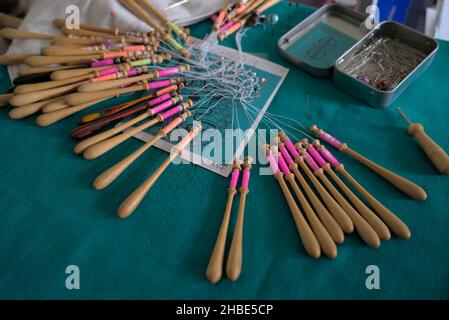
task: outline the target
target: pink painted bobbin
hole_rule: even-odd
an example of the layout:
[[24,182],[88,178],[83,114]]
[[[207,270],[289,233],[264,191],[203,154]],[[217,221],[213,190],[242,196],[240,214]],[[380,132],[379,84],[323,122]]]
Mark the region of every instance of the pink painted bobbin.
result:
[[309,146],[308,144],[308,149],[307,149],[309,153],[312,157],[319,165],[322,169],[323,168],[327,165],[327,163],[323,158],[318,152],[312,144],[310,144]]
[[[295,162],[294,161],[287,150],[284,144],[281,144],[279,147],[279,149],[284,159],[288,166],[289,168],[291,164]],[[298,155],[299,157],[299,154]]]
[[242,181],[241,188],[246,189],[248,189],[250,177],[251,165],[252,159],[248,157],[249,158],[245,158],[245,162],[243,166],[244,167]]
[[233,172],[232,170],[232,175],[230,183],[229,189],[234,189],[234,191],[237,187],[238,180],[240,175],[241,168],[237,167],[234,167]]
[[303,156],[306,162],[313,171],[319,170],[320,168],[309,153],[304,151]]
[[281,170],[285,175],[291,174],[291,172],[282,154],[280,154],[278,158],[278,163]]
[[91,63],[91,67],[93,68],[109,66],[109,65],[113,65],[114,63],[113,59],[106,59],[104,60],[94,61]]
[[327,150],[324,146],[321,146],[319,150],[319,151],[324,158],[332,165],[335,169],[340,166],[341,163],[335,158],[331,152]]
[[285,146],[293,157],[295,159],[299,157],[300,157],[300,155],[298,151],[296,149],[294,145],[290,139],[289,138],[285,138],[285,140],[283,142]]

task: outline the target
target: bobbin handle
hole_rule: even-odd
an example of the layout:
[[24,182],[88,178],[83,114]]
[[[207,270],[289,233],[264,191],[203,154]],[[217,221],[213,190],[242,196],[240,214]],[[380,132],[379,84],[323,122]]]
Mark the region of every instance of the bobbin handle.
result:
[[83,48],[70,47],[56,46],[49,46],[51,47],[42,48],[42,54],[46,56],[78,56],[87,55],[98,54],[102,52],[102,50],[87,50]]
[[80,154],[84,152],[90,147],[115,135],[129,128],[135,124],[148,118],[149,116],[146,112],[128,121],[110,129],[89,138],[82,141],[75,146],[74,151],[76,154]]
[[282,173],[277,173],[275,176],[278,181],[290,209],[303,245],[307,253],[312,257],[316,259],[320,258],[321,252],[320,246],[317,239],[308,225],[294,199],[291,194],[285,181]]
[[78,90],[80,92],[93,92],[111,89],[118,88],[122,86],[127,85],[150,79],[155,77],[151,74],[144,75],[133,77],[122,79],[114,80],[99,82],[93,82],[87,83],[79,87]]
[[66,102],[72,105],[77,105],[104,98],[105,97],[109,97],[118,96],[124,94],[139,91],[147,89],[143,83],[142,85],[138,85],[126,88],[107,90],[94,92],[80,93],[74,93],[66,97]]
[[7,65],[22,64],[27,58],[33,56],[30,54],[12,54],[8,55],[0,55],[0,65]]
[[158,169],[138,188],[121,204],[118,210],[118,215],[122,220],[128,217],[132,214],[142,201],[148,192],[157,180],[162,174],[174,159],[183,152],[184,148],[193,140],[202,129],[201,125],[195,125],[191,131],[173,148],[171,154]]
[[40,126],[45,127],[51,125],[55,123],[87,108],[94,105],[106,100],[110,98],[109,96],[108,98],[92,101],[88,103],[82,104],[52,112],[44,114],[40,116],[36,119],[36,124]]
[[[81,25],[80,23],[80,28],[83,29],[93,31],[110,34],[115,35],[115,30],[101,27],[94,25],[82,23]],[[52,22],[54,26],[61,29],[65,27],[66,25],[66,20],[64,19],[54,19]]]
[[101,59],[101,55],[92,55],[70,56],[31,56],[25,59],[25,63],[30,66],[36,67],[41,66],[45,66],[57,64],[72,63],[87,63],[94,59]]
[[80,84],[76,83],[61,87],[40,91],[26,93],[13,96],[10,100],[10,104],[17,107],[24,106],[42,100],[51,98],[69,93],[76,89]]
[[69,70],[59,70],[52,73],[51,78],[52,80],[56,81],[69,79],[69,78],[92,74],[96,71],[100,71],[108,68],[111,66],[105,66],[107,67],[89,68],[85,68]]
[[331,168],[326,169],[326,171],[337,184],[351,202],[352,202],[359,212],[361,216],[358,215],[351,218],[357,231],[361,237],[367,244],[376,248],[380,246],[380,239],[389,240],[391,237],[390,231],[386,225],[351,191]]
[[410,231],[405,223],[401,221],[398,217],[385,207],[358,183],[344,168],[343,165],[340,165],[337,170],[341,172],[346,179],[356,188],[373,208],[381,218],[394,233],[398,236],[405,239],[409,239],[411,235]]
[[116,136],[100,142],[86,149],[84,153],[83,152],[83,157],[87,160],[91,160],[96,159],[101,156],[108,152],[117,146],[130,138],[136,134],[160,122],[158,118],[155,118],[137,127],[130,129],[130,130]]
[[298,186],[294,179],[294,174],[287,174],[284,179],[288,180],[308,219],[308,221],[317,239],[324,254],[330,258],[334,259],[337,255],[337,248],[333,240],[330,235],[316,215]]
[[226,272],[228,279],[232,281],[236,281],[240,277],[242,266],[243,255],[242,251],[243,235],[244,217],[246,202],[247,195],[249,191],[248,189],[241,189],[240,191],[241,195],[240,200],[237,220],[228,256],[226,267]]
[[[69,45],[80,46],[90,46],[99,45],[103,44],[101,39],[83,38],[71,38],[64,36],[57,36],[59,37],[55,37],[52,41],[52,45],[61,46]],[[114,39],[110,39],[112,43]]]
[[41,110],[44,106],[48,105],[48,104],[58,100],[62,98],[58,97],[52,99],[41,101],[31,104],[24,106],[14,108],[9,112],[9,116],[10,118],[15,120],[22,119],[35,113]]
[[55,36],[27,31],[11,28],[5,28],[1,30],[0,31],[0,37],[10,40],[19,39],[35,39],[50,40],[54,38]]
[[408,131],[409,135],[416,137],[421,146],[429,160],[433,163],[440,173],[447,175],[449,174],[449,157],[445,151],[433,140],[429,137],[425,131],[424,127],[421,124],[417,123],[409,125]]
[[155,184],[157,180],[171,163],[173,159],[169,156],[158,169],[139,187],[121,204],[119,208],[117,213],[119,218],[124,219],[130,216],[136,209],[142,201],[153,185]]
[[77,77],[69,79],[57,81],[50,81],[38,83],[29,84],[21,85],[17,86],[14,91],[14,94],[21,94],[34,92],[39,91],[56,88],[83,81],[88,79],[93,76],[79,76],[81,77]]
[[13,97],[13,94],[4,94],[0,95],[0,107],[2,107],[8,104],[10,99]]
[[160,33],[162,37],[166,37],[167,35],[165,31],[149,16],[145,13],[141,7],[133,0],[119,0],[121,4],[140,18],[151,27],[155,29],[158,33]]
[[344,243],[344,234],[341,228],[326,208],[320,201],[299,171],[297,163],[294,163],[290,168],[297,178],[305,191],[315,210],[324,225],[332,237],[335,242],[340,243]]
[[417,200],[426,200],[427,196],[426,192],[419,186],[409,180],[398,175],[385,168],[370,160],[348,147],[342,151],[348,154],[378,174],[393,185],[404,193],[413,198]]
[[224,255],[226,242],[226,238],[228,229],[232,206],[236,193],[236,189],[228,189],[228,196],[223,218],[214,248],[211,255],[206,272],[206,276],[210,283],[214,284],[220,281],[222,276]]

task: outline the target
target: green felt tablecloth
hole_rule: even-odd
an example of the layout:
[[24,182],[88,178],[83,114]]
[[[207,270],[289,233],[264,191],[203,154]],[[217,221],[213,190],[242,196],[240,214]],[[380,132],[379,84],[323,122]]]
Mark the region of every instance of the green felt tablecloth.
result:
[[[371,108],[339,90],[328,80],[314,78],[282,60],[276,52],[276,39],[312,11],[304,7],[292,7],[282,4],[270,11],[279,13],[280,23],[275,27],[262,27],[249,31],[243,42],[244,51],[259,55],[292,69],[269,109],[272,113],[293,117],[307,125],[317,123],[350,144],[353,148],[422,186],[428,192],[428,199],[422,203],[408,198],[357,162],[341,154],[337,156],[360,182],[389,208],[409,225],[413,237],[407,241],[396,238],[383,242],[380,249],[368,248],[356,234],[347,236],[344,244],[338,246],[339,254],[335,261],[325,258],[315,261],[305,254],[289,211],[278,185],[271,176],[258,176],[254,170],[247,202],[244,238],[244,265],[240,280],[234,284],[224,278],[218,285],[209,285],[204,275],[222,217],[229,180],[192,165],[172,166],[160,179],[134,216],[124,221],[117,219],[115,213],[118,206],[163,160],[167,153],[155,149],[148,152],[114,184],[101,193],[93,190],[90,184],[99,173],[128,154],[142,143],[136,140],[130,141],[98,160],[89,162],[74,155],[72,149],[75,143],[68,138],[69,131],[75,126],[79,116],[75,116],[48,128],[37,128],[32,117],[21,122],[8,119],[9,106],[0,109],[0,298],[77,299],[139,299],[335,299],[359,298],[364,299],[447,299],[449,295],[449,178],[438,174],[417,144],[407,136],[404,123],[394,109],[401,105],[410,117],[424,123],[432,137],[449,151],[449,108],[449,43],[443,42],[431,68],[407,90],[393,106],[384,110]],[[67,265],[78,265],[81,272],[81,290],[69,291],[65,287]],[[380,269],[380,290],[367,290],[365,286],[365,268],[376,264]],[[202,36],[211,28],[208,21],[193,27],[194,36]],[[9,87],[7,73],[3,68],[1,78],[3,92]],[[234,45],[229,38],[225,45]]]

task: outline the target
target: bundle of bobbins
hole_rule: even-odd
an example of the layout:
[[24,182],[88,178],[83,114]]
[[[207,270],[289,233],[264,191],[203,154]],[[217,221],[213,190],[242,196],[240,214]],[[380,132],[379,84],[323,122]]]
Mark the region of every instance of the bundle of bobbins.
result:
[[[366,244],[377,249],[381,244],[381,240],[390,240],[391,232],[402,239],[407,239],[411,238],[411,233],[405,223],[401,220],[365,189],[325,147],[318,139],[310,143],[307,138],[294,144],[283,131],[279,135],[279,143],[275,146],[266,145],[266,156],[274,175],[288,204],[302,243],[307,254],[314,258],[319,258],[322,253],[326,256],[333,259],[337,257],[337,244],[344,243],[344,233],[350,234],[355,230]],[[350,189],[355,189],[363,198],[367,204]],[[339,176],[337,172],[341,174],[346,183]]]
[[[112,166],[94,180],[94,188],[98,190],[104,189],[114,181],[147,150],[192,117],[193,101],[181,93],[188,83],[183,76],[190,71],[190,65],[174,61],[171,52],[179,52],[180,56],[189,57],[190,53],[180,44],[191,40],[186,30],[178,27],[167,19],[146,1],[122,0],[122,4],[155,30],[147,33],[100,27],[83,23],[78,30],[66,30],[64,20],[57,19],[52,22],[64,35],[56,36],[8,28],[1,30],[0,35],[7,39],[42,39],[51,41],[51,45],[41,49],[42,55],[16,55],[0,56],[0,65],[25,64],[20,70],[14,86],[7,94],[0,96],[0,106],[10,104],[13,108],[9,114],[12,119],[21,119],[41,112],[35,122],[40,126],[49,126],[112,98],[134,93],[141,93],[139,98],[120,105],[110,106],[82,117],[77,128],[72,131],[71,138],[82,140],[75,147],[74,151],[90,161],[105,154],[135,135],[156,125],[163,124],[162,129],[149,141],[118,163]],[[117,213],[120,218],[130,217],[153,185],[174,159],[181,154],[203,128],[197,124],[174,148],[166,160],[119,208]]]
[[281,1],[279,0],[228,0],[218,14],[212,16],[211,19],[213,22],[213,32],[217,34],[217,39],[221,41],[233,34],[247,25],[251,26],[255,26],[263,21],[262,15],[267,10]]

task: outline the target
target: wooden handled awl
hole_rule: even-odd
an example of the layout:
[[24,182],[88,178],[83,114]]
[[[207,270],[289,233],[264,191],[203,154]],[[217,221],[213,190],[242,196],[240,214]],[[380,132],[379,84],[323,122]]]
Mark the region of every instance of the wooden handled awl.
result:
[[300,237],[305,250],[308,254],[310,256],[317,259],[321,256],[321,249],[318,241],[316,237],[307,222],[303,216],[301,211],[295,201],[286,183],[284,178],[284,174],[280,171],[275,155],[271,153],[269,146],[266,146],[266,155],[269,162],[275,178],[278,182],[281,189],[287,202],[289,207]]
[[398,189],[410,197],[419,200],[426,200],[427,195],[424,189],[409,180],[398,175],[370,160],[353,150],[345,143],[340,142],[340,141],[315,125],[312,125],[310,129],[316,136],[330,144],[342,152],[346,153],[372,170]]
[[172,150],[169,156],[151,176],[138,188],[121,204],[119,208],[117,213],[120,218],[124,219],[130,216],[137,208],[151,188],[155,184],[158,179],[172,162],[173,162],[175,158],[182,154],[183,150],[191,143],[202,129],[201,124],[196,124],[193,128]]
[[239,190],[240,194],[240,200],[239,204],[237,220],[228,256],[226,268],[226,272],[228,279],[232,281],[236,281],[240,276],[242,268],[243,254],[243,234],[244,218],[246,203],[246,198],[249,192],[249,183],[252,158],[248,157],[244,159],[243,170],[242,184]]
[[434,165],[440,173],[447,175],[449,174],[449,157],[445,151],[434,141],[429,137],[425,131],[424,126],[419,123],[412,123],[408,117],[404,114],[400,108],[398,110],[401,115],[409,125],[408,130],[408,134],[411,136],[416,137],[421,147],[429,159]]
[[210,258],[208,266],[206,272],[206,276],[209,281],[213,284],[219,282],[222,277],[224,255],[227,235],[232,208],[233,203],[237,190],[236,188],[240,174],[241,170],[241,165],[237,160],[234,164],[230,186],[227,191],[228,196],[224,213],[222,221],[215,245]]

